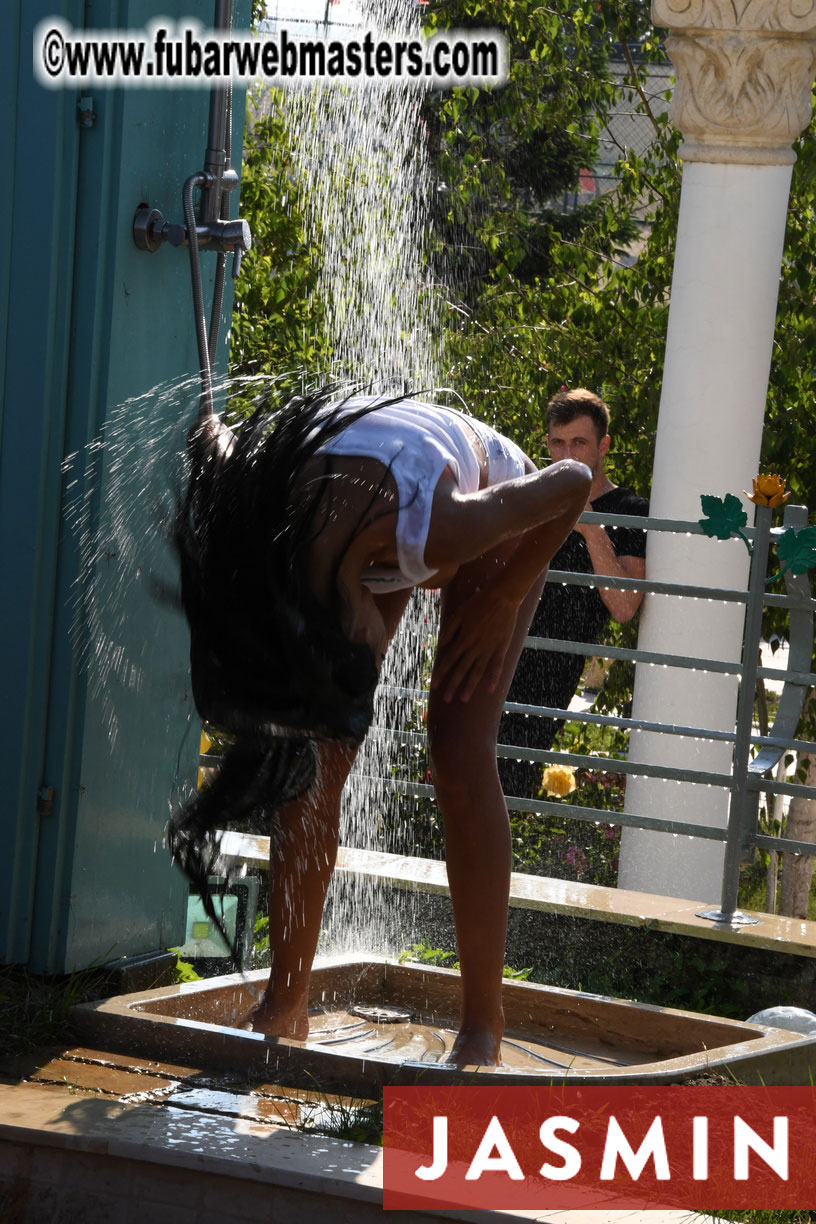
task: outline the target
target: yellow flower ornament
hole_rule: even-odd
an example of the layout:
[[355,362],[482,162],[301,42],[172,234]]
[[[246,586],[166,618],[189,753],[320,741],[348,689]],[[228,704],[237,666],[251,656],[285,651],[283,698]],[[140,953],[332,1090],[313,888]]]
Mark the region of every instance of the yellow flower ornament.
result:
[[545,768],[542,774],[541,785],[548,795],[559,797],[564,797],[576,790],[575,769],[565,765],[554,764]]
[[776,507],[788,500],[790,493],[785,491],[785,481],[778,474],[761,474],[752,480],[753,494],[749,495],[744,491],[746,497],[755,504],[761,506]]

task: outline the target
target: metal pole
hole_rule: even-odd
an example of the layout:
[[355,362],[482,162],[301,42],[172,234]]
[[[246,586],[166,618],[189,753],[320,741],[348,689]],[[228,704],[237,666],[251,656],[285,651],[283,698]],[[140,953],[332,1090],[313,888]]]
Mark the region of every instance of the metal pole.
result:
[[732,771],[733,779],[729,809],[726,846],[722,880],[721,908],[698,915],[719,922],[742,925],[758,923],[758,919],[749,917],[736,910],[740,867],[749,813],[747,783],[760,643],[762,627],[763,605],[770,537],[771,511],[769,507],[759,506],[756,515],[756,526],[751,565],[742,658],[742,672],[737,711],[736,735]]
[[[227,151],[228,145],[227,122],[229,107],[228,98],[231,91],[231,84],[214,86],[210,92],[208,146],[206,151],[204,169],[207,174],[213,176],[213,181],[203,188],[199,217],[200,223],[205,225],[221,218],[221,181],[227,165]],[[231,32],[233,27],[233,0],[216,0],[214,14],[214,30],[223,33]]]

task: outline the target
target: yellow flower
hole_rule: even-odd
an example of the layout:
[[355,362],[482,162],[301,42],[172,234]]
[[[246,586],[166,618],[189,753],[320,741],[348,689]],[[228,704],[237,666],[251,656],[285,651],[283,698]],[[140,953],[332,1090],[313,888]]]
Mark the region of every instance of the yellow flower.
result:
[[745,494],[755,504],[762,506],[776,507],[788,500],[790,493],[785,491],[785,482],[778,474],[761,474],[752,480],[753,495]]
[[546,767],[542,774],[541,785],[548,795],[559,797],[563,797],[573,792],[576,788],[574,768],[564,765],[554,764]]

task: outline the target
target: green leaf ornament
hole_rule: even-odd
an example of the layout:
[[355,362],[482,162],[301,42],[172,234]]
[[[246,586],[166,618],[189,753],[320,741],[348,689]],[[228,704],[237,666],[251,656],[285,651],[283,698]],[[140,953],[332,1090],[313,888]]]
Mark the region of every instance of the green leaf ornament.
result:
[[789,568],[794,575],[799,575],[816,566],[816,525],[797,530],[792,527],[787,528],[777,540],[777,554],[782,567],[773,578],[781,577]]
[[699,520],[700,525],[707,536],[724,540],[728,539],[735,535],[740,537],[750,550],[750,543],[741,529],[747,524],[747,515],[739,498],[729,493],[722,499],[714,495],[701,495],[701,504],[705,517]]

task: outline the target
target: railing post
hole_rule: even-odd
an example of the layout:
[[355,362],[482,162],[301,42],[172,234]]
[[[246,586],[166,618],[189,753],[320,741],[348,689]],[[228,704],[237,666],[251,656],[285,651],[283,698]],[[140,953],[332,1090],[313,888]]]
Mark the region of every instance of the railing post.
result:
[[748,770],[763,614],[763,605],[770,540],[771,508],[758,505],[755,520],[755,533],[751,563],[742,654],[742,669],[737,710],[736,735],[732,766],[732,780],[722,881],[721,908],[697,915],[715,921],[741,925],[756,924],[759,920],[740,913],[736,908],[738,894],[740,866],[748,820]]

